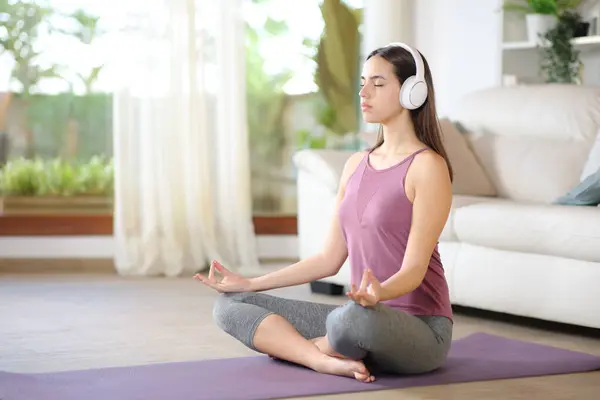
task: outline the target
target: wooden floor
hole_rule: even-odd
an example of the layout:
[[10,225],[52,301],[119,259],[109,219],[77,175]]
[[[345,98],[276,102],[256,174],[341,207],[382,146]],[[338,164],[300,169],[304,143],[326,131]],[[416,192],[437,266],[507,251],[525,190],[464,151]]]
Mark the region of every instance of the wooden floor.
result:
[[[203,359],[218,357],[231,357],[255,354],[220,331],[211,321],[211,309],[215,293],[189,278],[145,278],[125,279],[109,274],[4,274],[0,275],[0,370],[17,372],[39,372]],[[600,399],[600,373],[579,374],[450,385],[321,397],[327,399],[452,399],[530,399],[535,395],[545,400],[556,399],[572,399],[583,400]],[[454,338],[481,331],[600,355],[600,338],[544,329],[469,315],[457,314]],[[342,303],[346,299],[312,295],[306,286],[274,291],[281,296],[331,303]]]

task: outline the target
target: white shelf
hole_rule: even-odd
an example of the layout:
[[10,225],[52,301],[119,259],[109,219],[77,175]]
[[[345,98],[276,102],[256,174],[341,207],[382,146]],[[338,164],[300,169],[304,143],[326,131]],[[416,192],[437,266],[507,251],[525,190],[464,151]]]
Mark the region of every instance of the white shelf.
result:
[[[572,40],[573,45],[579,50],[584,51],[600,51],[600,35],[596,35],[594,36],[588,36],[576,38]],[[503,50],[507,51],[516,50],[529,50],[539,48],[540,44],[533,42],[507,42],[502,45]]]

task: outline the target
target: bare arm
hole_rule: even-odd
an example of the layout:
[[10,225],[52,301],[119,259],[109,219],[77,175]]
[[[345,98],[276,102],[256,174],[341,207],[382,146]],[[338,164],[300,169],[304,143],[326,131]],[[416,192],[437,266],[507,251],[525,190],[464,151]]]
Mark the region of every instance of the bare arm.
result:
[[302,284],[334,275],[338,272],[348,256],[346,244],[342,234],[338,216],[340,202],[344,198],[346,183],[356,168],[364,153],[355,153],[347,160],[341,177],[336,199],[335,207],[328,234],[327,239],[321,252],[284,268],[256,278],[251,279],[251,291],[261,291]]
[[452,200],[452,184],[450,180],[447,165],[442,157],[432,152],[426,152],[415,158],[407,177],[407,187],[411,186],[414,193],[412,222],[405,254],[401,269],[382,284],[382,288],[380,301],[396,298],[411,292],[421,284],[428,268],[431,256],[449,216]]

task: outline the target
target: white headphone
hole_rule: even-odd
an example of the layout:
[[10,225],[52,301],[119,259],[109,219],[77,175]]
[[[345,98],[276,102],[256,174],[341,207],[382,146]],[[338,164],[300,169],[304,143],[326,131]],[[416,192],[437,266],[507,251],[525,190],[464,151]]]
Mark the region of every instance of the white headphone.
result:
[[385,47],[393,46],[397,46],[405,49],[410,52],[413,57],[416,67],[416,71],[415,75],[411,76],[404,81],[401,87],[399,97],[400,104],[405,108],[411,110],[416,109],[423,105],[427,98],[428,90],[424,75],[425,75],[423,60],[418,51],[405,43],[394,42]]

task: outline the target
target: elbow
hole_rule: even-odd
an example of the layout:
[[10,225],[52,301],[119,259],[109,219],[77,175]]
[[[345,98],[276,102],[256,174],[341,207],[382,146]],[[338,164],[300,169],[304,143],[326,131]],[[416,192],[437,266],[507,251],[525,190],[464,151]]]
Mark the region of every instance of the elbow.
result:
[[409,269],[408,280],[408,286],[411,292],[417,289],[423,283],[427,271],[428,265],[423,265],[425,266],[420,266]]
[[336,275],[339,271],[343,265],[347,257],[342,257],[338,255],[333,254],[321,253],[321,259],[325,276],[323,277],[328,277]]

